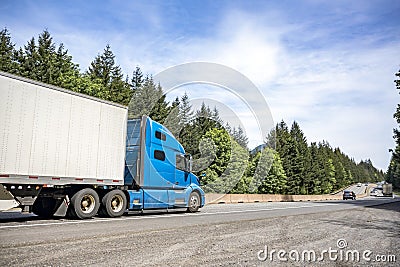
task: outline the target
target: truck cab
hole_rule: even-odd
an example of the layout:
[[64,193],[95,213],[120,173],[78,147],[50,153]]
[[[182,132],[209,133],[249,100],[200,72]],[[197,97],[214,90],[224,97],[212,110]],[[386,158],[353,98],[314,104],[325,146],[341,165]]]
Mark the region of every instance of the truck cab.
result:
[[203,206],[205,202],[204,193],[200,187],[198,178],[191,171],[191,156],[185,153],[184,148],[167,128],[161,124],[152,120],[147,116],[143,116],[139,119],[128,120],[127,125],[126,155],[125,160],[125,174],[124,183],[129,189],[129,210],[156,209],[163,209],[185,207],[190,211],[194,211]]

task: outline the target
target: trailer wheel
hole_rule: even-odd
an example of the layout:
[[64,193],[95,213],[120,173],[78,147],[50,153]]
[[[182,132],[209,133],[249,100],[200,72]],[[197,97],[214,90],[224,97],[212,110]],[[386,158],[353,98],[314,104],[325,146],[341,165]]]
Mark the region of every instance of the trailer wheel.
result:
[[46,197],[38,197],[35,201],[32,208],[32,212],[39,216],[43,218],[50,218],[54,215],[56,206],[56,200],[52,198]]
[[100,205],[99,198],[98,194],[93,189],[85,188],[75,193],[71,199],[71,202],[69,215],[81,219],[86,219],[91,218],[97,214]]
[[119,217],[123,215],[126,209],[127,203],[127,199],[123,191],[122,191],[118,189],[108,192],[102,199],[102,204],[100,212],[101,215],[111,217]]
[[191,192],[190,196],[189,197],[188,209],[187,210],[188,212],[192,212],[193,213],[198,211],[200,207],[201,202],[199,193],[195,192]]

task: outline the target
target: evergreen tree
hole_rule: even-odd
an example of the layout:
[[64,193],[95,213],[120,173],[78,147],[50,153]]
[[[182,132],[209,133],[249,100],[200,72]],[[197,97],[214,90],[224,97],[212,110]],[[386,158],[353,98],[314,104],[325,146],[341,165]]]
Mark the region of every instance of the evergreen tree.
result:
[[321,194],[322,192],[321,186],[321,182],[323,178],[323,173],[321,163],[321,158],[317,144],[314,142],[312,142],[309,149],[310,149],[311,162],[310,177],[310,184],[308,189],[309,193],[314,194]]
[[115,64],[115,56],[111,50],[110,45],[107,45],[102,54],[97,55],[95,59],[91,63],[87,72],[87,75],[94,81],[100,81],[103,87],[109,93],[105,94],[110,98],[108,100],[119,103],[124,105],[128,105],[129,101],[131,100],[132,92],[129,85],[125,82],[120,66]]
[[266,138],[265,143],[266,147],[270,148],[274,150],[276,149],[276,128],[272,128],[270,132],[268,134]]
[[213,114],[209,107],[204,104],[203,102],[199,110],[197,110],[192,123],[184,128],[185,134],[184,132],[184,137],[180,134],[181,138],[184,140],[184,144],[187,145],[187,150],[192,154],[195,159],[200,157],[199,145],[201,140],[209,130],[216,128],[218,126],[215,120],[213,120]]
[[35,39],[32,37],[28,43],[24,46],[24,49],[20,48],[20,49],[17,54],[17,59],[19,63],[19,65],[18,74],[24,77],[29,78],[35,80],[41,81],[39,71],[40,62]]
[[195,134],[194,120],[192,106],[190,103],[188,95],[185,93],[181,98],[180,102],[178,115],[179,125],[179,132],[177,135],[177,137],[180,142],[185,148],[188,153],[194,155],[197,147],[198,143],[194,138]]
[[144,81],[143,86],[134,91],[133,96],[129,104],[129,118],[137,118],[143,115],[147,115],[150,116],[153,108],[156,104],[163,96],[163,92],[157,89],[159,89],[155,84],[151,76],[146,76]]
[[133,71],[133,75],[131,81],[131,87],[133,91],[137,90],[138,89],[143,85],[144,81],[143,73],[142,72],[139,66],[136,66],[135,70]]
[[0,71],[8,72],[10,73],[14,73],[16,72],[18,67],[17,65],[15,56],[16,56],[15,46],[16,45],[11,42],[11,38],[10,33],[5,27],[4,29],[0,31]]
[[50,34],[46,29],[45,31],[39,35],[38,41],[37,52],[38,56],[37,77],[40,81],[51,84],[55,84],[57,79],[58,79],[57,75],[56,62],[56,46],[53,41],[53,39]]
[[16,53],[16,59],[18,62],[18,69],[16,73],[22,76],[68,89],[76,91],[80,91],[79,87],[82,83],[80,80],[80,76],[78,65],[72,62],[72,56],[70,56],[62,43],[61,43],[57,49],[49,32],[46,30],[39,35],[38,43],[37,45],[33,37],[27,44]]
[[[392,153],[391,161],[390,162],[386,176],[386,181],[393,184],[393,187],[399,189],[400,187],[400,130],[396,128],[395,130],[394,128],[394,137],[396,144],[396,146],[394,150],[390,150]],[[400,124],[400,104],[398,104],[397,107],[396,111],[393,116],[396,120],[397,123]],[[400,70],[394,75],[398,78],[393,82],[395,82],[397,91],[398,90],[400,90]]]
[[299,194],[301,189],[302,181],[301,173],[302,171],[301,159],[299,157],[299,153],[298,148],[284,121],[281,121],[276,127],[276,149],[280,156],[282,160],[282,164],[286,174],[287,178],[287,186],[289,194]]
[[245,133],[241,127],[240,124],[237,129],[234,127],[230,134],[232,134],[231,135],[239,145],[246,149],[247,149],[248,141],[248,139]]
[[179,111],[179,117],[180,121],[183,125],[187,125],[192,121],[193,117],[193,113],[192,106],[190,103],[189,98],[186,92],[185,92],[183,96],[181,98],[181,103]]
[[284,170],[282,164],[279,154],[275,151],[269,148],[266,148],[261,152],[256,153],[261,156],[257,166],[254,176],[254,180],[261,180],[261,183],[258,188],[258,193],[269,194],[285,194],[287,189],[287,178]]
[[165,120],[169,114],[171,109],[170,110],[169,104],[166,100],[166,96],[162,91],[160,84],[159,83],[156,87],[157,95],[161,95],[153,107],[150,113],[150,117],[158,122],[163,124]]
[[297,122],[293,122],[290,133],[291,137],[293,140],[295,148],[294,150],[296,154],[293,156],[292,160],[293,178],[298,182],[296,182],[299,186],[299,194],[308,194],[310,187],[311,179],[310,175],[311,163],[311,156],[308,147],[307,141],[305,136],[298,123]]
[[179,119],[179,114],[180,102],[178,97],[176,97],[176,99],[171,103],[171,107],[168,107],[169,110],[167,118],[165,118],[164,122],[164,126],[165,126],[172,132],[175,137],[179,138],[179,134],[181,130],[182,126],[183,127]]

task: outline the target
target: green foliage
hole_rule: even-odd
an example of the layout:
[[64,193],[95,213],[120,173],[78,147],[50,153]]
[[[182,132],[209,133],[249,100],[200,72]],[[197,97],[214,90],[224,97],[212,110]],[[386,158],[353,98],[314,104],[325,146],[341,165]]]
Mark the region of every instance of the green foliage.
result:
[[144,80],[143,84],[140,87],[136,88],[131,99],[129,103],[129,118],[137,118],[143,115],[146,115],[151,117],[162,124],[167,117],[171,109],[165,99],[165,96],[160,85],[156,85],[152,77],[148,75]]
[[116,65],[115,60],[115,56],[111,50],[110,45],[107,45],[102,54],[97,56],[91,63],[87,72],[87,75],[96,83],[100,82],[103,87],[103,91],[106,91],[103,96],[107,96],[109,101],[111,101],[125,105],[128,105],[132,95],[132,91],[128,83],[124,79],[120,66]]
[[207,169],[205,170],[206,176],[203,180],[204,190],[207,192],[222,192],[226,193],[233,192],[231,193],[246,192],[248,181],[243,175],[245,168],[242,166],[247,166],[248,154],[247,150],[243,149],[237,142],[233,140],[225,129],[211,128],[203,137],[210,140],[214,146],[215,155],[212,155],[214,159]]
[[272,194],[283,194],[287,192],[287,178],[285,172],[283,168],[281,159],[278,153],[270,148],[265,148],[262,152],[258,152],[253,160],[257,161],[257,167],[254,174],[253,179],[253,183],[257,188],[259,193]]
[[240,124],[237,128],[235,127],[232,129],[230,133],[231,135],[239,145],[246,149],[247,149],[248,141],[248,139],[245,133],[241,127]]
[[136,66],[135,71],[134,69],[131,81],[131,87],[133,91],[140,88],[143,85],[144,81],[143,74],[139,66]]
[[[400,130],[398,129],[394,129],[394,137],[396,144],[394,151],[392,151],[392,155],[390,163],[385,178],[387,182],[392,183],[394,188],[399,189],[400,189]],[[398,104],[397,107],[396,111],[393,116],[396,120],[397,123],[400,124],[400,104]],[[400,70],[394,75],[398,78],[393,82],[395,82],[397,91],[398,90],[400,90]]]
[[11,41],[11,37],[9,32],[5,27],[4,29],[0,31],[0,71],[11,72],[11,73],[16,71],[16,64],[15,60],[16,55],[15,46]]

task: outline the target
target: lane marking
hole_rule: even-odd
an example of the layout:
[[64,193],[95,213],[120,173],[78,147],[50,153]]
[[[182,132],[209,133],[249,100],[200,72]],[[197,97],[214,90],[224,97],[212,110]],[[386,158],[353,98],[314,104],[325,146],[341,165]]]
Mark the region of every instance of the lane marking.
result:
[[209,212],[197,213],[171,214],[149,215],[142,215],[139,217],[127,217],[115,218],[99,219],[75,221],[51,222],[47,223],[25,224],[16,225],[0,226],[0,230],[3,229],[18,228],[35,227],[42,226],[63,225],[84,224],[88,223],[111,222],[133,220],[156,219],[178,217],[201,216],[219,215],[226,214],[232,214],[252,212],[257,212],[290,209],[309,208],[325,206],[335,206],[341,204],[333,203],[327,203],[325,204],[306,205],[287,207],[275,207],[260,209],[235,210],[231,211]]

